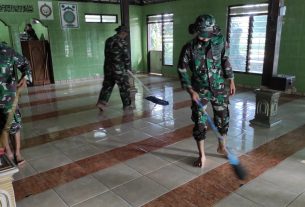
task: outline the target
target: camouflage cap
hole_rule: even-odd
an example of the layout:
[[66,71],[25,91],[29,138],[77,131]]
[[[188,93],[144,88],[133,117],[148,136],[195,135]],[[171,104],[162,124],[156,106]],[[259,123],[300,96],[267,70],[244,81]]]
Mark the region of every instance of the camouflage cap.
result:
[[129,28],[127,27],[128,26],[122,25],[118,27],[114,30],[118,33],[123,32],[127,32],[128,33],[129,32]]
[[212,15],[206,14],[205,14],[197,17],[195,22],[194,24],[197,32],[199,32],[199,35],[204,38],[208,38],[212,36],[213,34],[214,29],[215,25],[215,19]]

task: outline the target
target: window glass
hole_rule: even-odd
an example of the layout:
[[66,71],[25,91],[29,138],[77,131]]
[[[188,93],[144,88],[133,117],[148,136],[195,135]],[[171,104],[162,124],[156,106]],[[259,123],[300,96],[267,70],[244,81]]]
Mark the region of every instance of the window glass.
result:
[[101,16],[99,15],[85,15],[85,22],[89,22],[87,23],[94,22],[101,22]]
[[117,23],[117,15],[110,15],[94,14],[85,14],[85,22],[90,23]]
[[232,65],[233,70],[235,71],[253,73],[257,73],[261,74],[263,71],[263,63],[264,63],[266,31],[267,22],[268,4],[260,4],[256,5],[252,5],[236,6],[229,7],[229,20],[228,35],[228,39],[230,46],[230,61]]
[[107,23],[117,23],[117,16],[115,15],[102,15],[102,22]]
[[159,51],[163,51],[162,55],[162,59],[163,65],[173,65],[173,14],[159,14],[157,15],[148,16],[147,18],[148,30],[148,51],[156,50]]

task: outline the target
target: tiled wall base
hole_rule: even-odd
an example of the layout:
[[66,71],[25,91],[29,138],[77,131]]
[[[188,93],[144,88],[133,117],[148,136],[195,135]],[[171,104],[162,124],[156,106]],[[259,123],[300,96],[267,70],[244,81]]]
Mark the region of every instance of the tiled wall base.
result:
[[[297,89],[295,88],[291,88],[293,89],[289,89],[286,91],[281,91],[282,94],[288,94],[301,96],[305,96],[305,93],[301,92],[297,92]],[[236,84],[237,87],[245,88],[247,89],[251,89],[255,90],[256,89],[260,87],[258,87],[249,85],[241,84]]]
[[102,77],[100,76],[97,76],[93,77],[89,77],[77,79],[63,80],[55,81],[55,84],[67,84],[71,83],[80,82],[91,80],[103,80],[103,75]]

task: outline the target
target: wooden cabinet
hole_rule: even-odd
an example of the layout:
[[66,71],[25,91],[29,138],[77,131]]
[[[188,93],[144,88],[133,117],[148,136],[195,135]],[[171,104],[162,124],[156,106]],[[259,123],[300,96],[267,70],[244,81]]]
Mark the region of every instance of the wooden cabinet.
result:
[[44,85],[54,83],[53,73],[51,61],[51,56],[50,49],[48,41],[44,40],[43,41],[39,40],[32,40],[30,41],[21,41],[21,45],[23,54],[29,61],[32,69],[33,83],[34,86],[40,85]]

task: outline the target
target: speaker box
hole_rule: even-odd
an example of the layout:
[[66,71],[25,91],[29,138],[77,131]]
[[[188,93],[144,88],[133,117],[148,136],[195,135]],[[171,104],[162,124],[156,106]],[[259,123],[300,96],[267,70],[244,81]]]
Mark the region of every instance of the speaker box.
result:
[[294,85],[295,80],[295,76],[289,75],[285,75],[279,74],[277,75],[272,77],[271,82],[269,87],[272,89],[276,90],[285,91],[292,88]]

